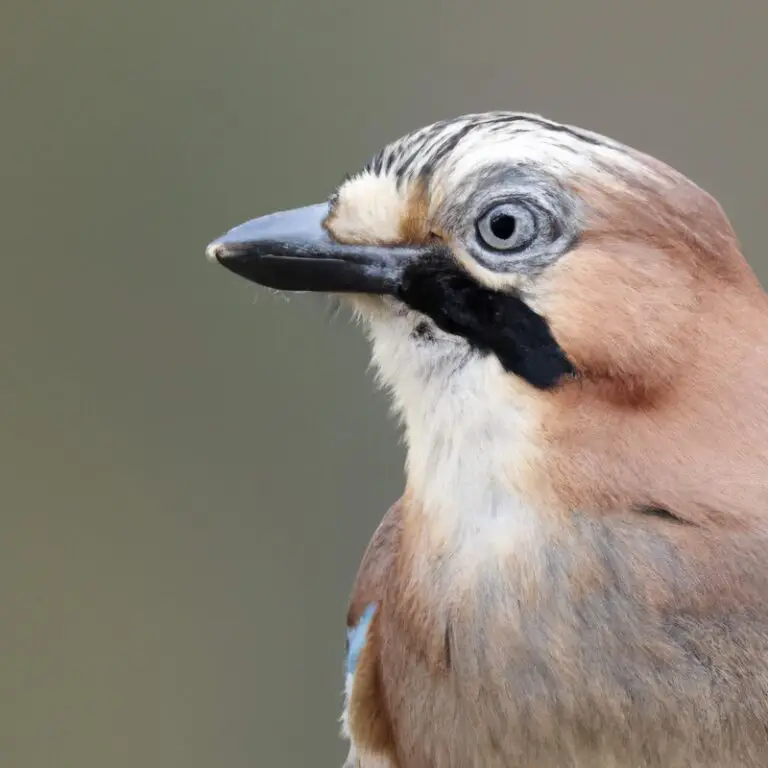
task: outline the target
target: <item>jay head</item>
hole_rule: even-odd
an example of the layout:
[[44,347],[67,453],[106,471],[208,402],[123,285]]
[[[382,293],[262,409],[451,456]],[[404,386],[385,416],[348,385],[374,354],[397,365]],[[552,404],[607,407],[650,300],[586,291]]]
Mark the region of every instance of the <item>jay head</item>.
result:
[[424,127],[384,147],[364,168],[348,177],[326,202],[249,220],[209,245],[208,256],[248,280],[277,289],[341,294],[350,301],[371,337],[375,364],[403,420],[408,446],[407,487],[400,501],[387,513],[363,560],[350,607],[349,632],[363,626],[364,639],[350,671],[344,725],[354,744],[350,759],[362,766],[594,766],[742,766],[759,766],[768,748],[768,508],[768,305],[718,202],[684,176],[656,159],[594,133],[524,114],[498,112],[461,117]]

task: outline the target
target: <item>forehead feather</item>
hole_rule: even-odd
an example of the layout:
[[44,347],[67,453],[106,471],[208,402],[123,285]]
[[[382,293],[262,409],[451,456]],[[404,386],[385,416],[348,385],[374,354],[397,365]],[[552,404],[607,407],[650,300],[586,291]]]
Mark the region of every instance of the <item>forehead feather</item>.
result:
[[604,216],[615,217],[616,208],[664,207],[677,218],[695,218],[701,228],[701,210],[707,210],[708,226],[725,231],[729,227],[708,195],[679,172],[654,158],[602,135],[526,113],[491,112],[467,115],[422,127],[384,146],[360,172],[341,185],[328,227],[338,238],[351,242],[391,243],[425,237],[449,207],[453,216],[461,215],[475,184],[497,169],[524,169],[522,183],[548,177],[545,186],[561,186]]
[[449,169],[462,174],[469,172],[477,163],[519,160],[537,162],[564,170],[582,170],[591,166],[598,157],[605,163],[643,165],[642,156],[637,152],[611,139],[583,129],[554,122],[532,114],[508,112],[490,112],[463,116],[450,120],[437,122],[409,133],[385,146],[366,166],[365,170],[376,175],[389,175],[402,182],[419,178],[430,180],[437,174],[444,176]]
[[503,164],[525,164],[539,167],[564,182],[573,177],[588,177],[610,186],[612,182],[641,177],[647,182],[663,186],[683,178],[658,161],[607,137],[576,127],[562,124],[528,113],[490,112],[463,116],[431,124],[411,132],[388,144],[375,155],[359,175],[391,178],[406,197],[413,182],[419,182],[429,194],[445,193],[482,169]]
[[382,244],[395,243],[401,240],[402,223],[406,217],[409,204],[409,195],[392,175],[377,175],[368,171],[364,171],[346,181],[339,189],[329,217],[325,225],[338,240],[349,243],[375,243]]

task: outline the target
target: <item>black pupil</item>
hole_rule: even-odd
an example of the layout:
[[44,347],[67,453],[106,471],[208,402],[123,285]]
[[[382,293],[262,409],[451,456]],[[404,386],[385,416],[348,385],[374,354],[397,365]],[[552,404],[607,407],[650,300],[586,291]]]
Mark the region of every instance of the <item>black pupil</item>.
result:
[[514,234],[516,226],[516,221],[514,216],[503,213],[497,213],[492,216],[490,223],[490,229],[493,235],[501,240],[508,240]]

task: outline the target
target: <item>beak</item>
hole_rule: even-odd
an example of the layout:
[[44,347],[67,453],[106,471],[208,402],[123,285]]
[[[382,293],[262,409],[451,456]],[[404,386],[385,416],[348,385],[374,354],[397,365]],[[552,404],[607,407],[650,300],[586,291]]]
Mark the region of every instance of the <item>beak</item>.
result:
[[232,229],[207,247],[206,254],[210,261],[217,262],[236,274],[258,284],[280,290],[340,293],[396,294],[401,286],[405,269],[430,253],[427,248],[397,246],[349,245],[334,241],[323,224],[330,213],[329,204],[324,203],[275,213],[251,220]]

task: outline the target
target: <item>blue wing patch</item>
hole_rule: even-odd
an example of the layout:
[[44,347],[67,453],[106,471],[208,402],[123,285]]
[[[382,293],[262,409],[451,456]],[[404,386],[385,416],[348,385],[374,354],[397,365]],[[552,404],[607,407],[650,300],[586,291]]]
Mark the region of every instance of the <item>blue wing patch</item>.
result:
[[347,648],[346,669],[347,675],[354,675],[358,660],[366,641],[368,629],[376,611],[376,604],[370,603],[366,607],[356,625],[347,629]]

